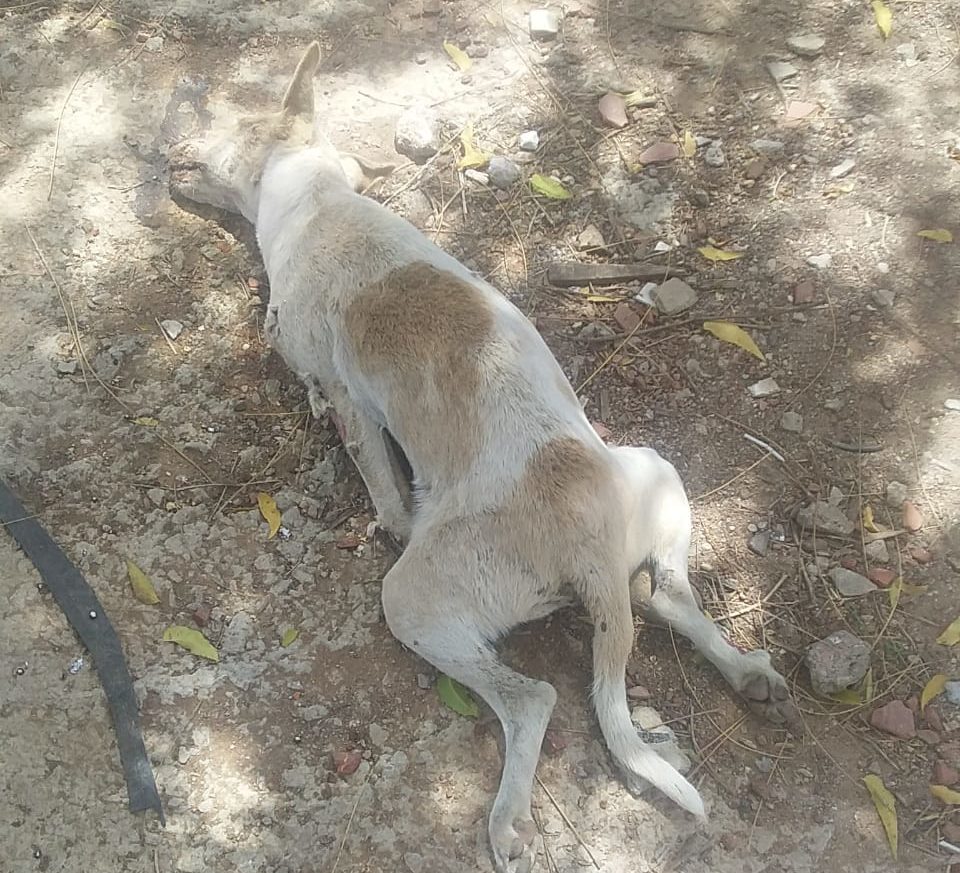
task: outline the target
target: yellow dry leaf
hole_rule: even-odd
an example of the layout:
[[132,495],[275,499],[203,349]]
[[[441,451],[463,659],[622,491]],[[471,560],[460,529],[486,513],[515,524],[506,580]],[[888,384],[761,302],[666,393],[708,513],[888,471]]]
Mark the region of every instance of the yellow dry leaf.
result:
[[901,582],[901,593],[907,595],[912,595],[924,593],[927,589],[927,586],[921,585],[914,585],[909,583]]
[[887,590],[892,613],[897,607],[903,590],[903,581],[901,577],[897,577]]
[[471,121],[466,126],[461,133],[460,137],[464,152],[463,157],[459,160],[457,165],[459,169],[478,168],[487,164],[490,159],[490,155],[481,151],[474,146],[473,139],[473,126]]
[[743,253],[726,250],[717,248],[712,245],[709,245],[698,248],[698,252],[710,261],[725,261],[734,260],[742,257]]
[[215,662],[219,662],[219,654],[217,650],[200,631],[180,625],[175,625],[167,628],[163,634],[163,641],[172,642],[186,649],[195,655]]
[[960,805],[960,792],[943,785],[930,784],[930,791],[932,795],[944,803],[951,805]]
[[878,533],[879,529],[876,525],[874,519],[873,511],[871,506],[868,504],[863,507],[861,520],[863,529],[872,533]]
[[697,146],[696,141],[691,131],[688,130],[684,132],[681,144],[681,148],[684,155],[689,158],[693,157],[696,153]]
[[921,711],[944,690],[948,677],[943,674],[936,674],[926,683],[922,691],[920,702]]
[[917,233],[918,237],[942,243],[949,243],[953,242],[953,235],[951,231],[942,228],[934,229],[922,230]]
[[892,32],[892,13],[889,7],[881,0],[872,0],[872,5],[877,25],[885,40],[889,38]]
[[855,187],[854,182],[849,181],[827,187],[823,192],[823,196],[829,199],[834,199],[842,195],[851,193]]
[[290,646],[299,636],[299,630],[292,628],[288,628],[283,634],[280,641],[281,647],[285,648]]
[[588,302],[597,303],[618,303],[623,301],[624,297],[617,297],[606,295],[598,295],[588,295],[586,298]]
[[444,41],[443,47],[449,56],[461,71],[467,71],[472,65],[472,59],[462,50],[452,43]]
[[870,773],[863,780],[872,798],[885,831],[893,857],[897,859],[898,849],[898,830],[897,817],[894,797],[884,785],[880,777]]
[[649,95],[640,90],[636,90],[625,95],[624,100],[627,107],[631,107],[643,104],[648,103],[652,100],[657,100]]
[[942,645],[951,646],[956,645],[960,640],[960,617],[958,617],[938,636],[936,642]]
[[703,323],[703,329],[709,332],[722,341],[735,345],[746,351],[760,360],[765,362],[765,357],[750,335],[739,326],[731,322],[715,321],[708,321]]
[[268,494],[264,492],[259,492],[257,496],[258,505],[261,515],[268,522],[269,528],[268,539],[272,539],[277,533],[281,524],[281,514],[273,498]]
[[838,703],[857,706],[863,702],[860,692],[854,689],[843,689],[840,691],[829,695],[830,699]]
[[128,575],[135,598],[144,604],[151,605],[159,604],[160,600],[151,581],[141,569],[135,564],[128,560],[126,563]]
[[869,704],[873,699],[873,681],[872,666],[868,670],[864,680],[862,694],[863,702]]
[[133,423],[145,427],[157,427],[159,424],[159,420],[153,417],[142,416],[133,419]]

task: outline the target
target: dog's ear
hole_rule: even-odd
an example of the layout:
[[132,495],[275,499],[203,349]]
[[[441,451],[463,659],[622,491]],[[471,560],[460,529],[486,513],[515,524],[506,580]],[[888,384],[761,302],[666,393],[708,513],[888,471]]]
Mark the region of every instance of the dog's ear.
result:
[[320,45],[314,41],[307,49],[297,67],[292,80],[286,92],[282,102],[282,109],[286,113],[312,120],[314,115],[314,94],[312,80],[320,60]]
[[394,164],[375,164],[354,153],[340,155],[340,163],[354,191],[359,193],[365,190],[375,179],[388,176],[396,168]]

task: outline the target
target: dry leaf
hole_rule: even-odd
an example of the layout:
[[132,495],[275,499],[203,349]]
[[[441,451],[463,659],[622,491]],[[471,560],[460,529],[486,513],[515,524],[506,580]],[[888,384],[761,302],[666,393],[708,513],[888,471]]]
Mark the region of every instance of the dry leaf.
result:
[[717,248],[711,245],[707,245],[697,249],[700,254],[709,260],[714,262],[735,260],[743,256],[743,252],[736,252]]
[[283,634],[280,641],[281,647],[285,648],[290,646],[299,636],[299,631],[294,628],[288,628]]
[[827,187],[823,192],[823,196],[829,199],[834,199],[842,195],[851,193],[855,187],[854,182],[848,181]]
[[268,522],[269,528],[268,539],[272,539],[277,533],[281,525],[281,514],[273,498],[268,494],[264,492],[259,492],[257,496],[258,506],[262,517]]
[[625,95],[624,100],[627,107],[641,106],[646,105],[655,105],[658,99],[638,90],[629,93]]
[[533,174],[529,180],[531,188],[536,192],[552,199],[563,200],[571,198],[571,193],[559,182],[552,178],[539,174]]
[[159,604],[160,600],[151,581],[141,569],[135,564],[128,560],[126,564],[129,578],[135,598],[144,604],[151,605]]
[[145,427],[158,427],[160,421],[154,417],[142,416],[133,419],[133,423]]
[[783,118],[783,122],[788,125],[796,124],[810,115],[818,108],[816,104],[803,101],[790,101],[787,105]]
[[715,321],[708,321],[703,323],[703,329],[709,332],[722,341],[735,345],[746,351],[760,360],[765,362],[765,357],[750,335],[739,326],[731,322]]
[[897,817],[894,797],[884,785],[880,777],[870,773],[863,780],[872,798],[885,831],[893,857],[897,859],[898,849],[898,834]]
[[684,132],[681,146],[684,157],[691,158],[696,154],[697,146],[695,138],[690,130]]
[[953,236],[952,232],[946,229],[941,228],[935,229],[922,230],[917,233],[918,237],[942,243],[949,243],[953,242]]
[[889,38],[892,32],[892,13],[889,7],[881,0],[872,0],[872,5],[877,25],[885,40]]
[[863,683],[862,694],[863,702],[869,704],[873,699],[873,680],[872,665],[868,670]]
[[879,529],[875,524],[873,511],[871,506],[868,504],[863,507],[861,521],[863,529],[872,533],[878,533]]
[[442,46],[449,56],[461,71],[467,71],[472,65],[472,59],[462,50],[455,45],[445,41]]
[[219,654],[217,650],[200,631],[179,625],[167,627],[163,634],[163,641],[172,642],[186,649],[195,655],[215,662],[219,662]]
[[441,700],[447,707],[461,715],[472,718],[479,718],[479,710],[478,706],[465,687],[455,680],[445,675],[441,675],[438,679],[436,687]]
[[858,706],[864,702],[860,692],[854,689],[843,689],[840,691],[829,695],[830,699],[839,703],[846,705],[851,705]]
[[930,785],[930,791],[932,795],[946,804],[953,805],[960,805],[960,792],[943,785]]
[[921,711],[926,708],[929,702],[936,698],[944,690],[948,677],[943,674],[936,674],[927,682],[922,691],[920,702]]
[[479,150],[475,146],[473,142],[473,127],[472,122],[466,125],[460,136],[462,146],[464,152],[463,157],[459,160],[457,165],[459,169],[474,168],[478,168],[487,164],[490,159],[490,155]]
[[942,645],[951,646],[956,645],[960,640],[960,617],[958,617],[938,636],[936,642]]
[[890,603],[891,611],[892,612],[897,608],[903,589],[903,582],[902,578],[898,577],[887,590]]
[[586,300],[592,303],[619,303],[623,301],[623,297],[616,297],[607,295],[593,294],[591,295],[587,295]]
[[673,160],[679,157],[680,153],[680,149],[676,143],[670,142],[657,142],[650,146],[639,155],[638,161],[642,164],[665,162]]

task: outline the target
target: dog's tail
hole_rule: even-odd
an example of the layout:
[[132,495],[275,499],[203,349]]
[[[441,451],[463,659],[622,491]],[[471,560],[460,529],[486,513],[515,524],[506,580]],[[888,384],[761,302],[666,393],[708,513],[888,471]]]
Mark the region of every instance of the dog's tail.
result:
[[640,780],[645,780],[660,790],[680,806],[700,818],[705,818],[704,804],[696,788],[673,766],[655,751],[656,747],[642,740],[631,720],[625,689],[625,666],[633,641],[633,625],[628,586],[623,583],[606,591],[606,597],[594,597],[586,603],[594,621],[594,677],[593,698],[600,726],[611,754],[636,789]]

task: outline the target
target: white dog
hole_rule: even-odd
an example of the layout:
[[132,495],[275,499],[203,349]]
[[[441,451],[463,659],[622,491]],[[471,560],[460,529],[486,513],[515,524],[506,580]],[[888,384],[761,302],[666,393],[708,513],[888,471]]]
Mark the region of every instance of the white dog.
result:
[[557,696],[552,686],[517,673],[500,662],[494,644],[513,628],[575,600],[584,603],[595,625],[593,702],[608,748],[634,791],[651,783],[697,817],[705,813],[699,793],[659,751],[664,746],[645,743],[632,724],[625,692],[625,666],[633,644],[632,601],[639,601],[638,570],[650,569],[654,590],[645,606],[657,618],[689,637],[755,711],[778,723],[792,723],[797,713],[766,651],[740,652],[698,608],[686,576],[691,514],[675,468],[650,449],[608,448],[596,434],[558,364],[529,320],[501,294],[423,236],[414,226],[353,189],[359,168],[315,129],[312,80],[321,54],[314,42],[301,60],[278,113],[239,119],[232,134],[216,142],[183,143],[171,153],[171,183],[176,194],[240,213],[254,224],[272,289],[265,329],[271,343],[307,385],[315,411],[331,402],[344,425],[347,446],[366,482],[382,525],[407,546],[383,580],[383,610],[392,634],[439,670],[470,687],[492,707],[502,723],[507,747],[501,783],[489,820],[489,836],[498,872],[530,871],[536,856],[536,832],[529,805],[542,739]]

